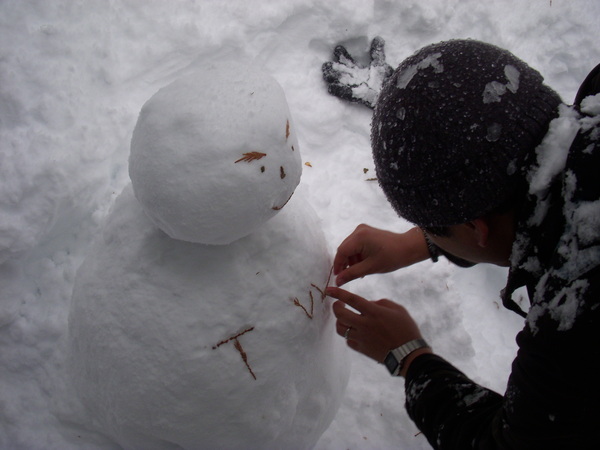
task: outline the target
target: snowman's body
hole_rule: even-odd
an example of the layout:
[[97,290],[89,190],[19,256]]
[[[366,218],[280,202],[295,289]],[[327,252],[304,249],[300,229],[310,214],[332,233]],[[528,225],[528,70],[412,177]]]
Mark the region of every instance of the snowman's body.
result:
[[[335,334],[329,299],[323,294],[330,277],[331,262],[324,237],[312,208],[298,194],[250,234],[227,245],[200,244],[174,239],[158,228],[129,185],[119,197],[99,238],[77,274],[70,316],[70,364],[74,385],[89,413],[92,426],[126,448],[244,448],[311,448],[329,425],[338,407],[348,379],[343,342]],[[250,165],[259,161],[241,161]]]

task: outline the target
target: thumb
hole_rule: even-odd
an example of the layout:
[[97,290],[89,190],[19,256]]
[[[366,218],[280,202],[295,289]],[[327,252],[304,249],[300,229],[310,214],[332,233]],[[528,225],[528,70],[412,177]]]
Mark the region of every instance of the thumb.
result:
[[337,275],[336,280],[336,285],[341,286],[349,282],[358,278],[361,278],[374,272],[373,267],[372,261],[368,258],[355,264],[343,270]]

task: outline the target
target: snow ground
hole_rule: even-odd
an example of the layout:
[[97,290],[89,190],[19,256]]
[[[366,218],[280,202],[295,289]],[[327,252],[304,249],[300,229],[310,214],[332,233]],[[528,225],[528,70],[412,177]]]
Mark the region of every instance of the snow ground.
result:
[[[77,408],[64,375],[64,351],[68,307],[75,273],[116,196],[128,182],[127,167],[130,137],[141,106],[154,92],[178,76],[213,61],[254,61],[272,74],[284,88],[295,121],[305,167],[301,187],[320,217],[331,251],[360,223],[401,231],[410,225],[396,217],[376,184],[369,146],[370,110],[328,97],[319,69],[337,43],[346,43],[351,53],[364,53],[374,35],[385,38],[388,62],[394,66],[423,45],[451,38],[475,38],[505,47],[538,69],[568,103],[589,70],[600,61],[598,42],[600,3],[594,0],[541,0],[523,1],[433,0],[429,2],[380,0],[199,1],[125,0],[3,0],[0,4],[0,440],[0,448],[19,449],[112,448],[108,443],[74,426]],[[386,297],[402,302],[411,310],[434,349],[484,385],[503,392],[515,350],[514,337],[522,325],[521,318],[499,307],[498,295],[506,270],[485,266],[464,270],[441,262],[423,263],[394,274],[373,276],[351,283],[348,288],[371,299]],[[324,449],[430,448],[403,411],[403,381],[389,377],[384,368],[357,354],[352,354],[351,380],[338,415],[315,448]]]

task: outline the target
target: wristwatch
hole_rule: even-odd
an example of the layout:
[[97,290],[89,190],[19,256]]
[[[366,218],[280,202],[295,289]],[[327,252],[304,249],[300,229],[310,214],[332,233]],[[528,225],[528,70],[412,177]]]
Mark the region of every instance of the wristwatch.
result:
[[399,375],[406,357],[414,351],[429,346],[424,339],[416,339],[406,343],[395,349],[391,350],[385,358],[384,363],[391,375],[395,376]]

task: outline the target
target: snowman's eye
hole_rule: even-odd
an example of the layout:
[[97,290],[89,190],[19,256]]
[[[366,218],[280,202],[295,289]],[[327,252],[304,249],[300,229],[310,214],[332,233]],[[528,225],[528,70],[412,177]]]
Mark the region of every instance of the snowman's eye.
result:
[[283,166],[280,166],[280,175],[281,179],[284,179],[286,175],[285,171],[284,170]]
[[261,173],[264,173],[265,171],[265,166],[261,166]]

